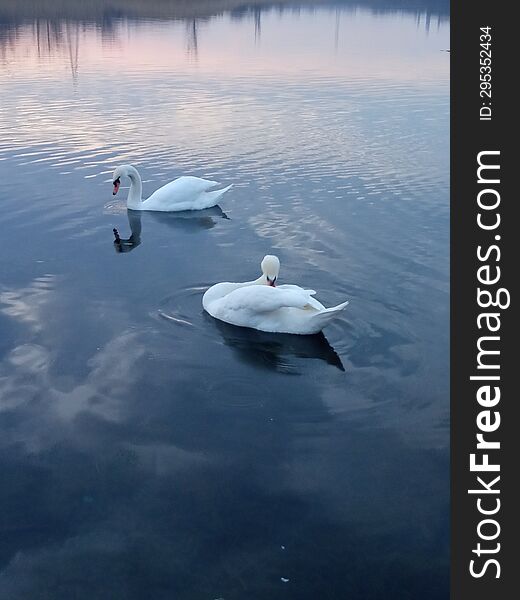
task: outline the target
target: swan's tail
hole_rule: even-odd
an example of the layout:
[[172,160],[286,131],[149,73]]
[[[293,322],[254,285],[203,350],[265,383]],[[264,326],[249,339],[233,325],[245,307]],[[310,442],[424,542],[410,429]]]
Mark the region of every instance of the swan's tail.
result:
[[340,314],[350,302],[346,301],[336,306],[321,311],[312,317],[313,326],[317,332],[321,331],[326,325]]
[[231,184],[226,187],[221,189],[208,192],[206,192],[205,197],[207,201],[207,208],[214,206],[218,203],[218,201],[229,189],[233,187],[233,184]]

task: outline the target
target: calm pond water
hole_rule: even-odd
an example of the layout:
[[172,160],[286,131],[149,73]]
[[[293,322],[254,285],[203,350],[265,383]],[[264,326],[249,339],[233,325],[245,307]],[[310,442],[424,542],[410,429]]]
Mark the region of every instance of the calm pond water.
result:
[[[248,7],[232,1],[180,3],[92,0],[88,2],[0,2],[0,598],[22,600],[204,600],[267,599],[432,600],[448,598],[449,528],[449,295],[449,23],[446,2],[309,2]],[[218,323],[201,311],[202,292],[215,281],[255,279],[265,253],[276,253],[282,261],[281,281],[313,287],[327,306],[350,299],[348,310],[318,337],[267,335]],[[190,214],[127,214],[125,189],[112,198],[111,172],[118,163],[136,164],[143,176],[145,195],[177,176],[190,174],[235,184],[218,209]],[[117,253],[112,232],[115,226],[127,241]]]

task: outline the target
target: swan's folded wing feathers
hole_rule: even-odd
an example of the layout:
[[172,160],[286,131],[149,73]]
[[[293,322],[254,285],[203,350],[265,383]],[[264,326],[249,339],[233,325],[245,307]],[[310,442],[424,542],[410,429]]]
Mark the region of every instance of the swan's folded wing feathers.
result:
[[199,195],[209,191],[220,184],[217,182],[190,176],[182,176],[156,190],[145,202],[159,206],[163,205],[171,207],[172,203],[177,204],[193,201]]
[[293,284],[283,284],[276,287],[279,289],[284,289],[299,290],[304,292],[312,296],[317,294],[318,293],[314,290],[310,289],[305,289]]
[[274,311],[283,308],[295,308],[304,309],[310,306],[311,296],[302,289],[284,289],[262,285],[254,285],[235,290],[226,296],[226,305],[227,309],[237,311],[246,309],[254,312],[263,313]]
[[200,178],[192,176],[180,176],[176,181],[179,186],[183,188],[188,192],[193,194],[200,193],[210,190],[221,184],[218,182],[214,181]]

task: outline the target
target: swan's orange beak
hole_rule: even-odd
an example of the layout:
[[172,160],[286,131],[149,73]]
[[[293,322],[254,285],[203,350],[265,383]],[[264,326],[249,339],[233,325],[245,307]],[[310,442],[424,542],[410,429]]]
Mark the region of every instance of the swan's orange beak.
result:
[[120,180],[119,178],[113,182],[113,195],[116,195],[119,189],[120,185]]

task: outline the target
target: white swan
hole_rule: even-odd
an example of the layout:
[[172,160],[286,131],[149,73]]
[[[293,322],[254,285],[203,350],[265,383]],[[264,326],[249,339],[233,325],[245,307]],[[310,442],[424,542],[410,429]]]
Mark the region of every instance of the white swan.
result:
[[348,301],[328,309],[312,297],[316,292],[312,290],[307,290],[295,285],[276,285],[280,267],[279,258],[267,254],[261,262],[262,275],[256,280],[242,283],[218,283],[209,288],[203,296],[203,308],[213,317],[231,324],[269,332],[299,334],[314,334],[319,332],[348,305]]
[[142,183],[141,178],[136,168],[130,165],[123,165],[116,168],[113,174],[113,195],[117,194],[120,186],[120,178],[125,176],[129,178],[131,183],[127,201],[127,208],[134,210],[147,211],[174,211],[201,210],[215,206],[222,195],[232,187],[231,185],[219,190],[213,190],[219,183],[212,181],[190,176],[183,176],[165,185],[157,190],[146,200],[142,200]]

